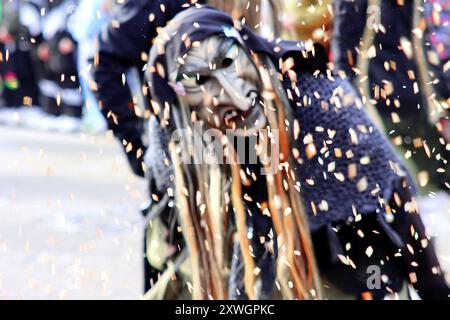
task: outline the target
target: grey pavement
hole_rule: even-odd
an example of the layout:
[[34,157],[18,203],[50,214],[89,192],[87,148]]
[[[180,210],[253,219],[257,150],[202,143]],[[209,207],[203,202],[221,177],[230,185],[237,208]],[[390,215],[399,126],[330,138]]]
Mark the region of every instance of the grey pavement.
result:
[[0,126],[0,299],[138,299],[142,292],[142,218],[139,211],[140,205],[145,199],[145,182],[141,179],[134,177],[128,167],[120,146],[110,135],[92,136],[81,134],[66,135],[58,133],[46,133]]

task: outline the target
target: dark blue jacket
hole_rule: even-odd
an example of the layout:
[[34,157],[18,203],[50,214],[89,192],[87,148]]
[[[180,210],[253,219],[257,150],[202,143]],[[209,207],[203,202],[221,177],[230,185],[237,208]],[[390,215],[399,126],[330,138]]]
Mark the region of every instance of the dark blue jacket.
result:
[[[385,81],[389,81],[393,86],[393,93],[387,96],[391,101],[391,107],[387,108],[386,101],[382,98],[378,99],[377,107],[379,112],[387,114],[392,110],[392,100],[399,99],[402,106],[397,112],[404,114],[417,109],[417,104],[421,102],[421,93],[415,93],[413,88],[415,80],[408,77],[408,71],[413,71],[417,80],[419,76],[415,65],[414,57],[408,58],[400,48],[400,40],[404,38],[412,42],[413,18],[413,0],[405,0],[403,6],[394,0],[380,0],[380,8],[368,8],[368,0],[351,1],[345,0],[334,0],[335,15],[333,25],[332,55],[337,69],[342,70],[353,80],[356,76],[352,68],[357,66],[358,56],[357,49],[362,39],[366,24],[378,20],[385,29],[385,33],[381,32],[376,33],[374,43],[376,50],[376,57],[371,60],[369,68],[369,79],[373,96],[373,88],[378,85],[382,89]],[[391,61],[395,63],[395,69],[386,70],[384,64]]]
[[[145,149],[141,139],[142,129],[142,123],[134,112],[131,94],[128,85],[122,83],[122,76],[132,67],[142,70],[146,62],[142,59],[150,50],[153,38],[157,35],[157,28],[162,27],[179,12],[189,5],[190,0],[129,0],[117,10],[110,24],[104,29],[99,38],[99,45],[98,62],[94,70],[94,78],[98,88],[96,94],[109,127],[120,141],[125,140],[132,143],[134,151],[140,148]],[[144,175],[140,163],[134,161],[136,156],[135,152],[128,152],[133,171],[140,175]],[[111,112],[115,115],[113,119]]]

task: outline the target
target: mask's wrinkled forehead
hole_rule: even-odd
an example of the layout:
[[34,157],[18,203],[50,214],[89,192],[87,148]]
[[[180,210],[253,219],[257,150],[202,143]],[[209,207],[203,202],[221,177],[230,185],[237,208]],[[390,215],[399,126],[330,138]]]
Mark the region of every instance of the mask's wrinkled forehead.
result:
[[231,59],[235,59],[238,53],[239,48],[237,47],[237,39],[220,36],[213,36],[207,38],[202,41],[197,41],[193,43],[191,48],[184,58],[184,63],[179,70],[179,74],[203,74],[217,69],[226,58]]

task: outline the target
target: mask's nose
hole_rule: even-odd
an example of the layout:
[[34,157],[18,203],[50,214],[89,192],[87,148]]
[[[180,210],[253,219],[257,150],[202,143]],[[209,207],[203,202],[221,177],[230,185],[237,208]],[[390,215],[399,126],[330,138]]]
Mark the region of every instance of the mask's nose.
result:
[[245,94],[243,91],[244,84],[242,80],[238,77],[233,77],[232,75],[221,70],[218,70],[213,73],[213,75],[216,79],[224,90],[225,94],[227,94],[231,100],[232,104],[242,111],[246,111],[250,108],[251,104],[250,98],[243,95]]

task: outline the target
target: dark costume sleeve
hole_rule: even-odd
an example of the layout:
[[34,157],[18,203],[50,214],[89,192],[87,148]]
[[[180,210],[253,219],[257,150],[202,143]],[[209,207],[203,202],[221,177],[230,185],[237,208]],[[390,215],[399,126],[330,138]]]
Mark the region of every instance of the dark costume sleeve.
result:
[[353,80],[357,76],[351,68],[356,66],[357,60],[357,53],[356,49],[359,47],[359,43],[364,31],[366,18],[367,2],[366,0],[351,1],[343,0],[334,0],[333,2],[335,13],[333,23],[333,34],[331,47],[333,60],[337,70],[343,70],[349,78]]
[[99,44],[98,63],[94,70],[94,78],[98,87],[96,94],[101,106],[103,115],[107,118],[108,126],[121,142],[125,141],[132,144],[132,151],[126,153],[131,166],[136,174],[143,176],[143,172],[140,159],[136,159],[139,149],[145,150],[141,137],[142,131],[142,122],[135,114],[130,91],[127,83],[123,83],[123,75],[132,67],[142,70],[145,64],[142,58],[149,52],[153,38],[157,35],[157,28],[163,26],[180,11],[186,7],[187,0],[160,0],[156,1],[136,0],[129,0],[123,6],[119,8],[111,22],[99,37]]

